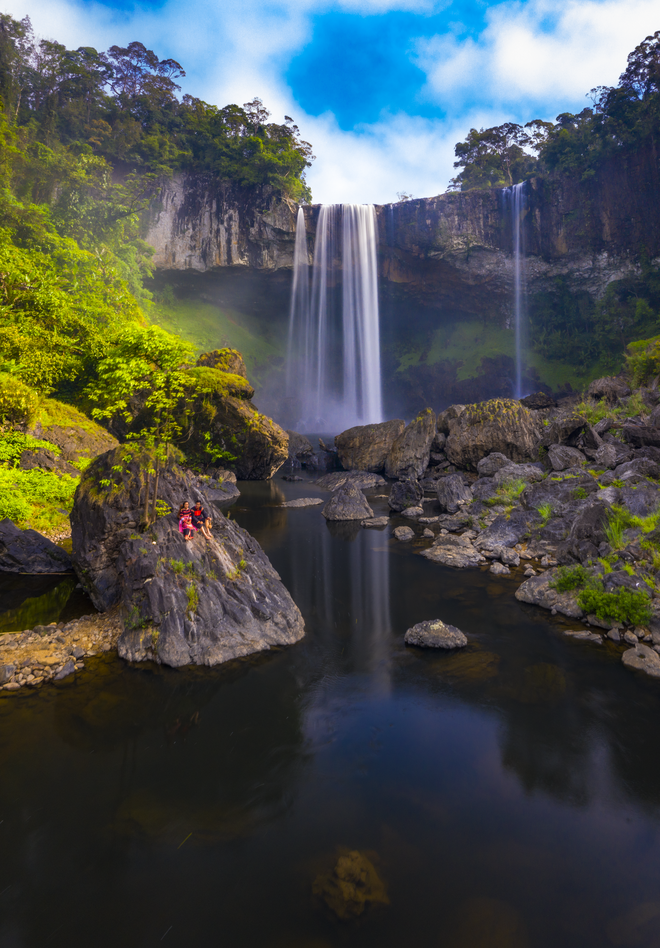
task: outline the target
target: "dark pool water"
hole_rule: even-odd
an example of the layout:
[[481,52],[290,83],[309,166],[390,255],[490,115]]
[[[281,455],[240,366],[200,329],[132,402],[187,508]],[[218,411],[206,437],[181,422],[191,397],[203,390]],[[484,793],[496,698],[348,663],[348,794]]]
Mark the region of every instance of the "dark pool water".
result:
[[[130,668],[115,659],[96,659],[75,681],[0,700],[0,947],[5,948],[146,948],[152,946],[247,948],[402,948],[591,948],[660,946],[660,683],[637,678],[623,668],[614,645],[599,648],[562,639],[559,622],[513,599],[517,580],[496,580],[480,571],[457,572],[434,565],[382,532],[326,525],[318,508],[281,510],[281,499],[317,493],[314,487],[277,481],[241,485],[242,495],[231,515],[259,539],[305,615],[308,634],[297,646],[215,669]],[[339,921],[312,894],[312,884],[346,849],[367,853],[386,885],[390,905],[376,905],[354,921]],[[470,637],[470,648],[456,654],[431,654],[402,647],[403,632],[413,623],[436,616],[461,627]]]

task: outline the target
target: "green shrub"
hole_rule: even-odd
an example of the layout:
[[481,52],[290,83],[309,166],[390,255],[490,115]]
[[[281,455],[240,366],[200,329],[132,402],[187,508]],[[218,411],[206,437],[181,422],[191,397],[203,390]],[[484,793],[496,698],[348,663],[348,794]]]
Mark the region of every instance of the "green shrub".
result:
[[41,399],[40,395],[17,376],[7,373],[0,373],[0,425],[31,425],[35,420]]
[[4,467],[0,469],[0,512],[3,517],[9,517],[21,528],[29,527],[47,533],[67,528],[69,524],[68,514],[72,508],[74,494],[80,478],[65,474],[61,475],[36,469],[28,470]]
[[556,576],[549,584],[551,588],[555,589],[559,592],[565,592],[584,587],[593,580],[591,575],[587,569],[580,565],[573,567],[560,567]]
[[631,343],[627,346],[626,361],[627,369],[632,378],[633,386],[645,385],[660,374],[660,335],[652,338]]
[[13,464],[19,460],[23,451],[28,450],[35,451],[41,449],[47,449],[57,456],[61,455],[61,449],[56,445],[48,441],[37,439],[27,434],[22,433],[18,431],[9,431],[0,435],[0,464]]
[[606,592],[601,589],[590,587],[581,591],[578,597],[578,603],[585,613],[594,615],[598,618],[604,620],[612,620],[633,625],[645,625],[651,618],[650,600],[643,591],[622,588],[615,592]]

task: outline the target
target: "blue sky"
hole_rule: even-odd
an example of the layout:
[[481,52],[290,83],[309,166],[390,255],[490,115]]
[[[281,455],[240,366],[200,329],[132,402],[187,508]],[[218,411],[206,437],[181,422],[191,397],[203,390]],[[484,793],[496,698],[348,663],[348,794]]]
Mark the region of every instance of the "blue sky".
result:
[[260,97],[278,120],[292,114],[318,158],[309,174],[315,201],[391,202],[399,191],[425,197],[443,192],[453,174],[453,147],[472,128],[539,117],[552,120],[561,111],[578,111],[590,102],[585,96],[594,85],[613,84],[625,66],[627,53],[648,34],[660,28],[658,0],[390,0],[180,0],[5,0],[1,9],[17,17],[30,15],[37,34],[72,46],[91,45],[101,49],[139,39],[161,56],[177,58],[186,70],[183,90],[219,105]]

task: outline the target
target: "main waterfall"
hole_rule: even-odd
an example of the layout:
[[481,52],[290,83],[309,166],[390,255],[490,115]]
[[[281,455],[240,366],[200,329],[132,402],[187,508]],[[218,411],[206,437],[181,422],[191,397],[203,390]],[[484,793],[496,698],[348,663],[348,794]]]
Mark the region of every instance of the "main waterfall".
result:
[[[308,253],[304,211],[298,209],[287,357],[287,397],[292,424],[301,431],[335,431],[359,424],[381,422],[382,413],[377,264],[377,232],[374,205],[321,205],[318,217],[310,288]],[[338,281],[341,276],[341,296],[338,295]]]
[[523,224],[525,209],[524,181],[504,190],[505,203],[509,210],[511,218],[512,234],[514,291],[515,370],[514,393],[516,399],[523,397],[523,385],[522,381],[523,367],[523,357],[525,346],[525,303],[524,258],[525,254]]

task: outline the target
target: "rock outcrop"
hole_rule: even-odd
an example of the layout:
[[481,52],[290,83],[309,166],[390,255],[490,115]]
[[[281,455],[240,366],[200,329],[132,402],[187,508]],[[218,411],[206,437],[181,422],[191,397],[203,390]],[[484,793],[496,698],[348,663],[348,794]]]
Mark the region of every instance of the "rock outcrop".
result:
[[[131,661],[154,660],[175,667],[190,664],[213,665],[277,645],[292,644],[305,634],[301,614],[255,539],[221,513],[220,507],[238,496],[235,486],[192,475],[171,459],[160,473],[158,491],[160,516],[144,531],[139,529],[144,498],[143,470],[150,459],[121,447],[98,458],[85,473],[77,491],[71,519],[75,570],[97,608],[104,610],[119,603],[125,627],[119,642],[119,654]],[[178,530],[178,508],[182,501],[201,501],[207,513],[213,512],[213,538],[209,540],[198,534],[186,542]]]
[[446,444],[446,454],[450,461],[460,467],[476,470],[478,462],[493,452],[504,454],[509,459],[517,462],[537,459],[542,426],[536,413],[525,408],[518,402],[508,399],[495,399],[466,407],[455,420],[449,423],[449,433]]
[[385,474],[390,478],[415,477],[421,477],[429,463],[432,443],[436,432],[436,414],[428,407],[420,412],[404,429],[395,439],[385,461]]
[[385,469],[386,461],[395,441],[403,432],[406,426],[404,420],[396,419],[378,424],[353,427],[343,432],[335,438],[335,442],[340,463],[345,470],[360,470],[380,473]]
[[9,519],[5,519],[0,522],[0,570],[11,573],[30,574],[57,573],[72,571],[72,563],[68,553],[63,549],[33,529],[21,530]]

